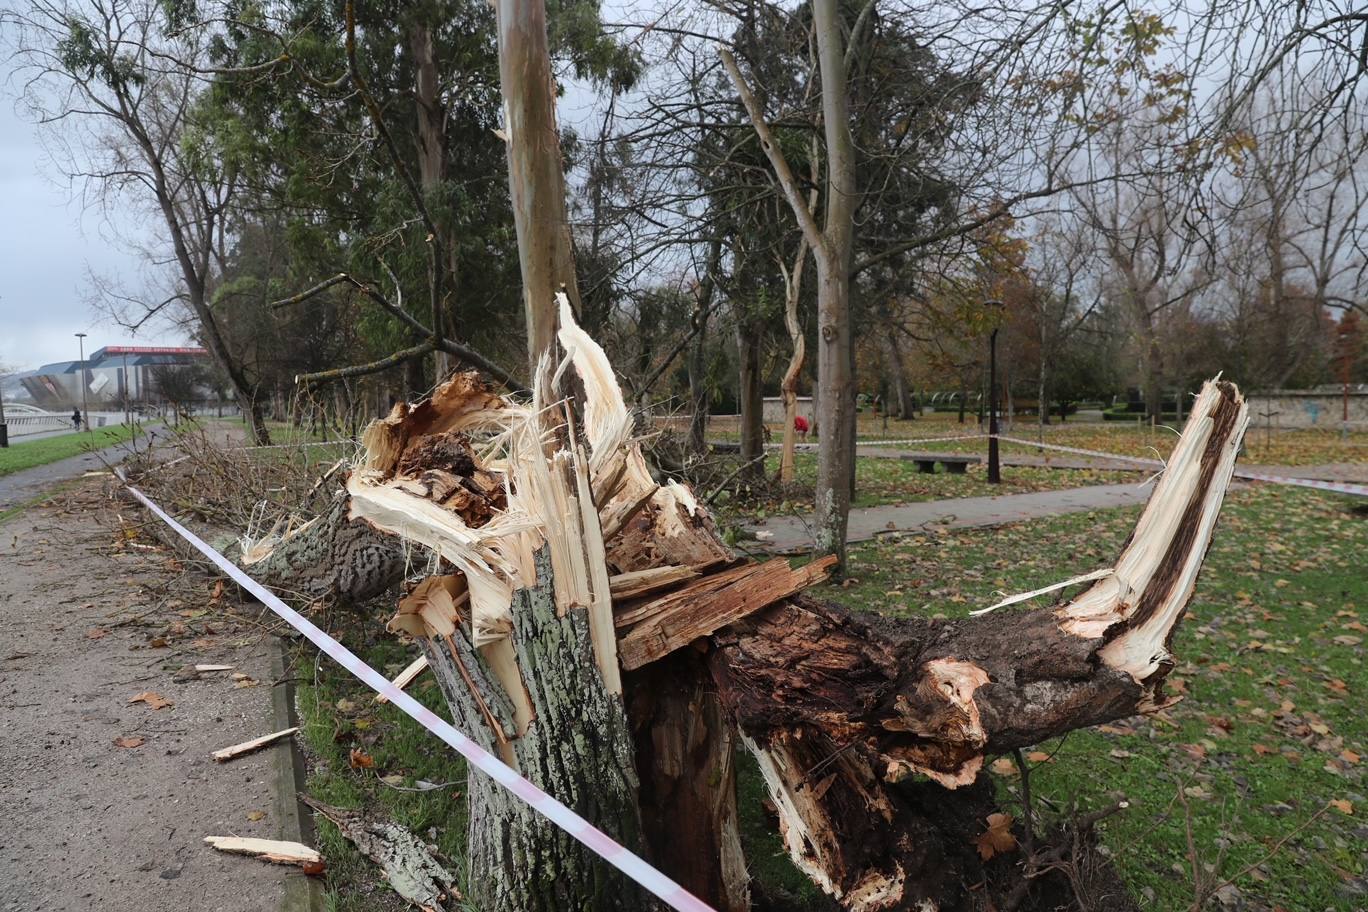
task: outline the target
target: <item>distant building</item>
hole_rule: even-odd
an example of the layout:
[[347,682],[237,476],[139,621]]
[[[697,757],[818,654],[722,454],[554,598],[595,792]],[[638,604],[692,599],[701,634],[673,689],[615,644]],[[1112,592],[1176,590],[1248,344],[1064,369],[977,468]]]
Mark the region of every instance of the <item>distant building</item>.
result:
[[201,347],[105,346],[92,353],[85,362],[71,361],[48,364],[34,370],[13,375],[5,382],[5,397],[20,401],[28,401],[41,408],[54,411],[70,409],[82,403],[82,383],[85,387],[85,398],[92,409],[99,407],[121,408],[125,400],[134,403],[158,400],[150,369],[164,365],[185,366],[207,363],[208,353]]

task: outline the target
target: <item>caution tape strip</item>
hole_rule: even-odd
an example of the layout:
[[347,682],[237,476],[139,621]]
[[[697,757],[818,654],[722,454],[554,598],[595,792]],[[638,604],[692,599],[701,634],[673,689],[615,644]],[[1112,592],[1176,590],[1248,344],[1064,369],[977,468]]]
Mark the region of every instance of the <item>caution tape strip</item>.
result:
[[336,640],[295,611],[248,574],[179,523],[134,486],[119,471],[118,475],[132,495],[216,566],[352,674],[457,751],[474,766],[652,894],[679,912],[716,912],[712,908],[645,861],[521,775],[403,691]]
[[[988,439],[989,435],[981,434],[948,436],[908,439],[895,439],[885,440],[877,439],[857,440],[854,444],[858,447],[898,446],[925,443],[936,443],[950,441]],[[800,443],[795,446],[804,449],[813,449],[819,447],[819,443]],[[779,443],[769,443],[764,445],[766,449],[781,449],[783,445]]]
[[[1246,471],[1236,468],[1233,474],[1237,478],[1323,490],[1360,496],[1368,496],[1368,485],[1275,475]],[[999,441],[1137,464],[1162,468],[1164,464],[1161,460],[1126,456],[1099,451],[1038,442],[1024,439],[998,435]]]

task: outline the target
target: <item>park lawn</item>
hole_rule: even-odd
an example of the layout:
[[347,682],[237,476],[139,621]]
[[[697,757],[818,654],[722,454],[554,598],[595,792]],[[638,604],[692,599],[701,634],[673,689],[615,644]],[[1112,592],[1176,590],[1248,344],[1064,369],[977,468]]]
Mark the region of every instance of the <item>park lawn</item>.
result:
[[[1247,433],[1242,460],[1248,464],[1279,465],[1307,465],[1368,461],[1368,431],[1356,430],[1343,435],[1336,427],[1275,430],[1270,434],[1256,422]],[[1146,459],[1166,458],[1178,440],[1177,431],[1161,426],[1153,428],[1129,422],[1055,422],[1043,428],[1043,439],[1046,443]],[[857,435],[860,441],[962,437],[986,434],[971,412],[963,425],[954,413],[929,413],[912,421],[883,420],[879,416],[863,413],[858,418]],[[908,449],[933,452],[940,451],[983,455],[986,445],[983,439],[930,441],[906,445]],[[739,438],[739,426],[733,417],[712,418],[707,439],[735,443]],[[1041,438],[1042,428],[1027,416],[1002,429],[1004,435],[1033,441]],[[1026,445],[1005,442],[1001,444],[1003,452],[1050,456],[1050,452]],[[782,442],[782,427],[770,424],[771,443]]]
[[[1148,477],[1146,471],[1122,472],[1107,470],[1003,466],[1001,484],[988,484],[986,464],[969,465],[965,474],[951,474],[938,465],[935,474],[922,474],[913,461],[870,456],[856,459],[856,492],[852,506],[856,508],[967,497],[994,496],[1110,484],[1141,483]],[[757,521],[773,515],[806,514],[811,512],[812,487],[815,483],[817,459],[816,454],[800,453],[795,456],[795,483],[786,491],[778,491],[759,500],[731,502],[719,497],[717,508],[720,518],[733,521]],[[774,454],[766,457],[766,474],[772,477],[777,476],[780,458]]]
[[[1136,895],[1150,908],[1185,909],[1193,900],[1185,831],[1189,815],[1200,863],[1220,865],[1246,899],[1290,910],[1368,908],[1368,715],[1362,710],[1368,691],[1364,662],[1368,630],[1368,520],[1360,501],[1293,488],[1261,486],[1235,490],[1229,497],[1190,611],[1173,644],[1179,661],[1167,690],[1186,699],[1156,718],[1128,720],[1051,741],[1030,754],[1032,791],[1059,809],[1098,810],[1126,798],[1131,807],[1103,823],[1104,841]],[[1057,517],[997,528],[893,537],[851,547],[853,585],[821,592],[848,605],[895,614],[912,613],[958,617],[1007,595],[1111,564],[1138,516],[1138,508]],[[1011,803],[1014,775],[1002,778]],[[1282,838],[1287,843],[1264,859]]]
[[[1262,428],[1252,427],[1245,438],[1241,461],[1247,464],[1276,465],[1309,465],[1368,461],[1368,431],[1354,431],[1342,435],[1338,430],[1312,428],[1278,431],[1268,435]],[[1179,438],[1177,432],[1166,427],[1139,426],[1128,422],[1055,424],[1044,428],[1044,443],[1147,459],[1167,458]],[[982,454],[985,445],[981,439],[916,444],[914,449]],[[1040,426],[1019,421],[1014,427],[1003,431],[1004,435],[1033,441],[1041,438]],[[1002,442],[1002,453],[1040,454],[1048,455],[1052,452],[1025,444]],[[952,432],[976,433],[977,424],[943,426],[937,430],[947,436],[957,436]],[[915,436],[936,436],[934,432]]]
[[[1122,472],[1106,470],[1002,466],[1000,484],[990,484],[987,479],[986,455],[980,446],[978,456],[984,457],[985,462],[969,465],[965,474],[952,474],[937,464],[935,474],[921,474],[915,461],[876,457],[861,457],[856,460],[856,494],[852,506],[860,507],[964,497],[991,496],[1073,488],[1082,486],[1144,481],[1145,472]],[[795,454],[795,483],[802,486],[806,497],[810,500],[810,489],[816,480],[817,458],[815,454]],[[779,456],[766,457],[766,470],[772,474],[778,473]]]
[[9,448],[0,448],[0,476],[47,464],[126,441],[131,438],[131,430],[126,424],[94,429],[90,432],[78,432],[28,441],[11,441]]

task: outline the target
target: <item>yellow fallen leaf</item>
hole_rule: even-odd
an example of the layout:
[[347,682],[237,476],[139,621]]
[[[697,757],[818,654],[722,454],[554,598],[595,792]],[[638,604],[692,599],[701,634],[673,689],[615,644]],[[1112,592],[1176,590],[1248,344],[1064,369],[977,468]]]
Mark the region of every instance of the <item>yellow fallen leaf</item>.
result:
[[1353,815],[1353,804],[1349,801],[1345,799],[1333,799],[1328,803],[1334,808],[1347,815]]

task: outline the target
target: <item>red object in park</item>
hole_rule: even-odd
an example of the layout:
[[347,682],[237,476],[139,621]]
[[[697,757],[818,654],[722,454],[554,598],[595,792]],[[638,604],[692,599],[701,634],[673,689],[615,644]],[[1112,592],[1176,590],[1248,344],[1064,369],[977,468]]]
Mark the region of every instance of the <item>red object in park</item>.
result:
[[801,415],[796,415],[794,421],[794,428],[801,434],[805,434],[809,432],[810,428],[809,422]]

